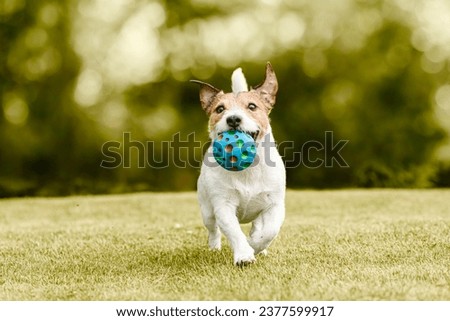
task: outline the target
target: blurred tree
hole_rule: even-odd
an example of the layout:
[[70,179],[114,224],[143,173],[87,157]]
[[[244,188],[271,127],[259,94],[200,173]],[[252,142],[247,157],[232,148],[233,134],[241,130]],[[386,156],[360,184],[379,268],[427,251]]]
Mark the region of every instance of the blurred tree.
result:
[[[229,91],[231,71],[238,66],[242,66],[250,84],[256,85],[262,80],[265,61],[271,60],[279,79],[280,89],[272,124],[288,167],[288,186],[324,188],[349,186],[380,187],[445,185],[447,170],[435,160],[435,152],[445,135],[444,123],[435,115],[445,115],[450,105],[450,93],[445,84],[449,81],[445,66],[450,56],[450,32],[441,25],[450,14],[450,6],[443,0],[412,3],[397,0],[379,1],[236,1],[194,0],[190,1],[130,0],[39,0],[33,1],[9,0],[0,2],[0,86],[2,110],[0,119],[0,196],[18,195],[123,192],[139,190],[187,190],[195,188],[201,157],[208,141],[206,127],[207,119],[198,103],[198,88],[186,82],[195,77]],[[305,155],[309,143],[336,144],[341,140],[349,141],[339,152],[349,167],[341,166],[321,149]],[[120,144],[113,152],[123,161],[125,155],[132,165],[105,169],[99,165],[105,160],[105,143],[110,141]],[[308,157],[325,161],[320,167],[308,162]],[[158,160],[163,166],[148,166]],[[332,139],[325,132],[332,132]]]
[[24,1],[14,0],[2,2],[0,17],[0,41],[2,48],[0,52],[0,87],[3,111],[0,123],[0,194],[7,195],[35,194],[40,192],[54,194],[69,193],[76,178],[84,175],[92,179],[92,174],[98,172],[98,140],[95,127],[90,126],[89,122],[83,113],[78,112],[71,98],[74,81],[79,69],[79,60],[72,50],[70,41],[71,19],[69,3],[62,1]]

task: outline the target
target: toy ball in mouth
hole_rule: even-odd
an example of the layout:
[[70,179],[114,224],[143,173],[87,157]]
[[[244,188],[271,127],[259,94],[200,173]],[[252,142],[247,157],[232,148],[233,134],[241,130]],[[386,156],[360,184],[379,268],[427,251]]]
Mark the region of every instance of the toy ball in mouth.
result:
[[255,159],[257,150],[255,141],[250,135],[244,132],[236,130],[230,130],[219,134],[213,143],[213,154],[218,164],[227,170],[234,171],[241,171],[251,166]]

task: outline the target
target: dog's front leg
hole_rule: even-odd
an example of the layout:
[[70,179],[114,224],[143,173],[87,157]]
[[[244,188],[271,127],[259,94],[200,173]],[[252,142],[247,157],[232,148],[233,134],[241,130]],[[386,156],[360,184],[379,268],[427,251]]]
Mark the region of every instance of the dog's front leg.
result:
[[273,240],[278,234],[284,220],[285,214],[285,210],[284,203],[279,203],[281,204],[276,204],[267,209],[262,213],[253,221],[252,228],[250,232],[249,244],[251,245],[255,252],[255,254],[264,253],[268,253],[264,251],[269,247],[269,246]]
[[232,206],[222,206],[216,209],[215,212],[216,219],[221,231],[223,232],[229,241],[233,251],[234,259],[234,264],[240,266],[246,265],[255,262],[254,251],[252,247],[249,244],[245,235],[242,231],[237,217],[236,216],[236,208]]

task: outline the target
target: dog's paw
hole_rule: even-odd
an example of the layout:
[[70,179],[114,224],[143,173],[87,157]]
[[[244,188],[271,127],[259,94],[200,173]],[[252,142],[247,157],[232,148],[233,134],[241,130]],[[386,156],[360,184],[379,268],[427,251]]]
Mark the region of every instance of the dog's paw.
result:
[[210,243],[209,245],[209,249],[212,251],[219,251],[221,250],[221,246],[220,241],[217,245],[217,243],[213,244]]
[[208,242],[210,250],[215,251],[220,251],[221,249],[221,239],[219,234],[219,237],[210,237]]
[[234,258],[234,264],[237,266],[242,267],[256,262],[256,261],[253,250],[250,251],[237,253],[235,253]]
[[244,267],[248,265],[252,264],[256,262],[256,259],[254,257],[250,257],[248,258],[242,258],[235,260],[235,265],[239,267]]
[[258,254],[263,256],[267,256],[268,255],[268,251],[269,250],[265,249],[260,252]]

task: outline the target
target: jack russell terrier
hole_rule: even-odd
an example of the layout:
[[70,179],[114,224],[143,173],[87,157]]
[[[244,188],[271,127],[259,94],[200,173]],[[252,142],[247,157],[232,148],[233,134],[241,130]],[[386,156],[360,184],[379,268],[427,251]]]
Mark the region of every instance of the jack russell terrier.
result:
[[[254,138],[257,145],[257,158],[254,164],[245,170],[236,172],[228,171],[212,161],[204,161],[213,154],[212,143],[206,154],[198,181],[198,195],[203,221],[209,233],[209,247],[213,250],[221,250],[221,232],[225,234],[230,243],[233,252],[235,265],[242,266],[255,262],[255,254],[267,254],[267,249],[279,232],[285,217],[285,198],[286,180],[284,164],[275,146],[275,142],[270,124],[269,115],[275,103],[278,84],[275,74],[270,63],[267,63],[264,83],[249,89],[241,68],[236,69],[232,75],[232,93],[226,93],[204,82],[192,80],[200,85],[200,101],[202,107],[209,117],[209,136],[213,142],[223,132],[230,130],[239,130],[247,133]],[[239,224],[252,222],[252,226],[248,238],[243,232]]]

